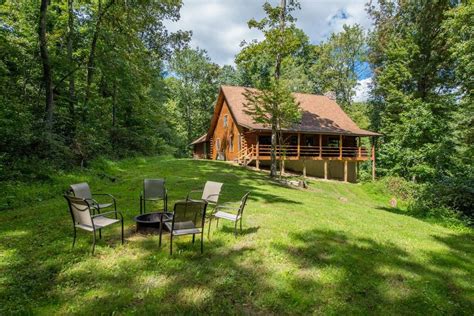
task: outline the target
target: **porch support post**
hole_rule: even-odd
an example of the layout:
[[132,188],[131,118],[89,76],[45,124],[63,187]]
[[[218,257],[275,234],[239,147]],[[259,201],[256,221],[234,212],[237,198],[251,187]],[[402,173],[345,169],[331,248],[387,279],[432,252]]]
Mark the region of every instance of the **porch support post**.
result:
[[327,180],[328,178],[328,160],[324,160],[324,179]]
[[303,178],[306,178],[306,159],[303,159]]
[[361,140],[360,135],[358,138],[357,136],[357,141],[358,153],[358,157],[361,158]]
[[339,142],[339,159],[342,159],[342,147],[343,137],[344,136],[340,135]]
[[299,133],[296,135],[298,136],[297,141],[297,158],[299,161],[300,157],[300,142],[301,134]]
[[259,138],[257,133],[256,136],[256,169],[259,170],[260,170],[259,165]]
[[348,161],[346,160],[344,160],[344,182],[347,182],[348,180]]
[[282,159],[281,162],[281,168],[282,170],[281,169],[282,175],[285,171],[285,159]]
[[372,148],[371,152],[372,156],[372,179],[374,182],[375,178],[376,171],[375,156],[375,137],[373,137],[372,140]]
[[322,134],[319,134],[319,157],[321,160],[322,156]]

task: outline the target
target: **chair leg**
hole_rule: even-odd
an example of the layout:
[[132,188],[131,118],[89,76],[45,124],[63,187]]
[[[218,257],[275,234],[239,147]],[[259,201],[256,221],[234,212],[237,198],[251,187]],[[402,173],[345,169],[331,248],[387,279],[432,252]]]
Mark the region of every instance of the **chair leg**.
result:
[[240,231],[242,234],[242,216],[240,219]]
[[219,222],[219,217],[217,217],[216,226],[216,228],[218,228]]
[[234,228],[234,236],[237,237],[237,225],[238,221],[235,221]]
[[94,254],[96,241],[96,232],[94,229],[93,234],[93,242],[92,251],[92,255]]
[[159,247],[161,248],[162,241],[162,237],[163,221],[163,216],[162,214],[160,221],[159,236]]
[[101,239],[102,238],[101,229],[99,229],[99,239]]
[[209,219],[209,223],[208,234],[208,240],[210,237],[211,225],[212,219],[212,215]]
[[173,237],[172,232],[170,232],[170,257],[172,254],[172,245]]
[[74,231],[73,240],[72,248],[74,248],[76,239],[76,227],[74,227]]
[[122,246],[124,243],[124,228],[123,217],[121,220],[121,236]]
[[195,242],[195,234],[193,234],[192,241],[193,245]]
[[204,229],[201,234],[201,255],[203,252],[203,242],[204,238],[203,240],[204,231]]

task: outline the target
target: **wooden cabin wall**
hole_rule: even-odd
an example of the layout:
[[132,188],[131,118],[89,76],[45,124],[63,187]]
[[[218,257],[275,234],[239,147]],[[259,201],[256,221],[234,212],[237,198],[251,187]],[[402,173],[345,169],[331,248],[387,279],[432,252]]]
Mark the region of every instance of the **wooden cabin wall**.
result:
[[[211,158],[215,160],[218,159],[219,151],[223,153],[224,157],[222,158],[225,160],[233,160],[237,158],[238,154],[238,150],[239,132],[238,128],[233,119],[227,104],[224,99],[223,105],[219,114],[216,126],[214,130],[212,138],[213,144],[213,149]],[[227,116],[227,127],[224,126],[224,117]],[[218,150],[217,145],[218,139],[220,143],[220,150]]]

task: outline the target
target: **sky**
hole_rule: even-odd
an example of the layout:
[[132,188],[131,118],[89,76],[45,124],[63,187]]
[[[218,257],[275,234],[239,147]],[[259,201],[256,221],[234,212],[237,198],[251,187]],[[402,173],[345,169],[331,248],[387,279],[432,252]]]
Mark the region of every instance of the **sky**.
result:
[[[176,22],[167,22],[167,27],[170,31],[183,30],[191,30],[193,34],[191,42],[191,47],[198,47],[207,51],[212,60],[222,66],[226,64],[234,65],[234,57],[241,49],[240,45],[242,41],[261,40],[264,36],[257,30],[248,28],[247,23],[251,18],[259,19],[265,16],[262,7],[265,0],[183,0],[180,20]],[[365,4],[368,0],[300,0],[301,8],[292,14],[297,18],[296,25],[308,35],[312,43],[317,44],[324,40],[333,32],[340,32],[344,24],[359,24],[366,29],[370,28],[371,22],[365,10]],[[370,83],[370,74],[366,73],[361,79],[356,91],[355,101],[364,101],[367,97],[367,90]],[[269,0],[272,5],[278,4],[280,0]]]

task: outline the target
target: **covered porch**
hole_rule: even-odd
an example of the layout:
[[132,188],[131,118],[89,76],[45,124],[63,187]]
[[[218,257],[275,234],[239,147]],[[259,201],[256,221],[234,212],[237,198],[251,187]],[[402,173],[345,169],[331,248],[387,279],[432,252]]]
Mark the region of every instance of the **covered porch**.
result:
[[[291,133],[283,133],[283,144],[276,147],[277,159],[283,159],[290,168],[300,170],[306,177],[307,165],[311,165],[313,169],[321,170],[321,177],[328,180],[331,170],[336,170],[342,180],[347,182],[352,177],[350,173],[358,172],[358,168],[359,162],[370,160],[372,161],[372,175],[375,179],[375,138],[368,139],[369,136],[341,134],[323,134],[295,132]],[[258,170],[261,164],[267,165],[271,158],[271,134],[268,132],[254,132],[245,133],[245,144],[239,151],[239,163],[247,165],[254,162]],[[316,164],[315,161],[321,161]]]

